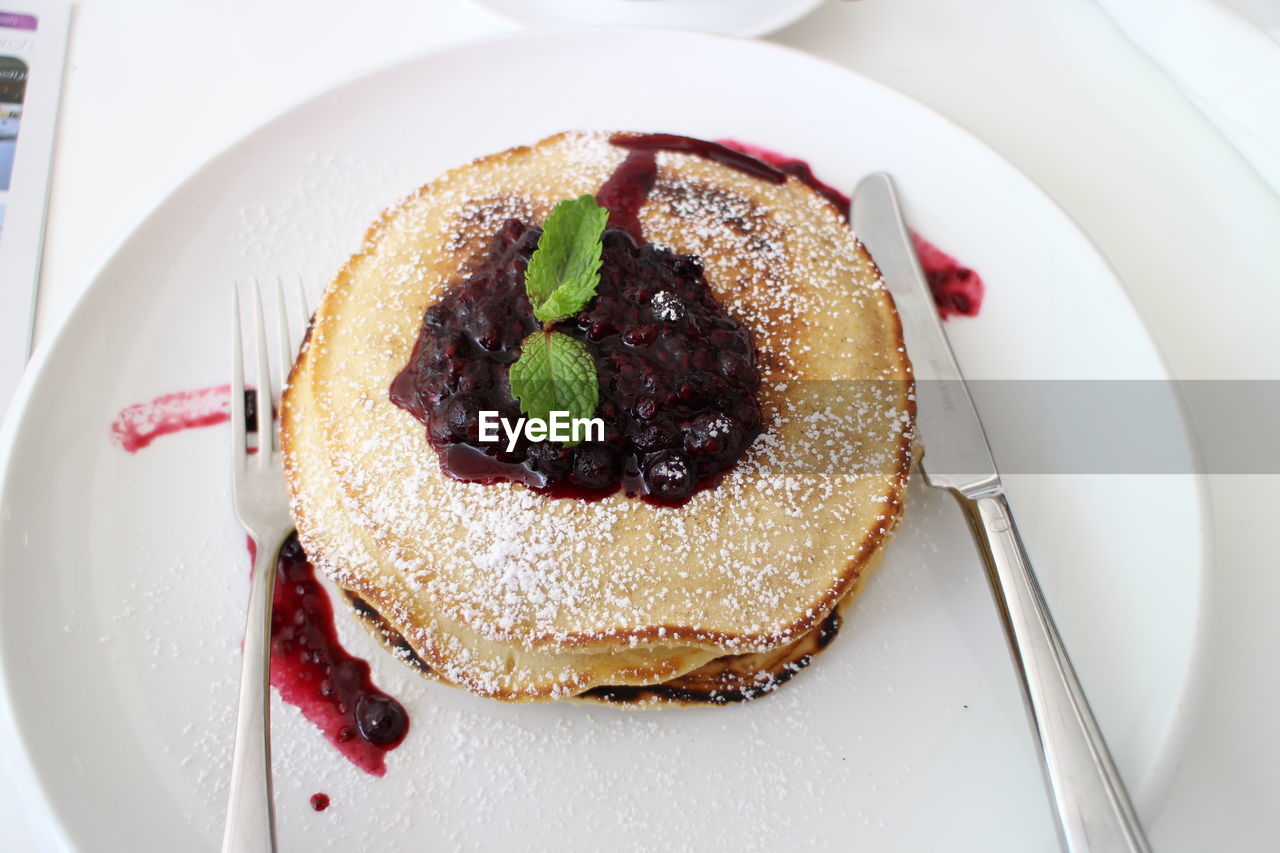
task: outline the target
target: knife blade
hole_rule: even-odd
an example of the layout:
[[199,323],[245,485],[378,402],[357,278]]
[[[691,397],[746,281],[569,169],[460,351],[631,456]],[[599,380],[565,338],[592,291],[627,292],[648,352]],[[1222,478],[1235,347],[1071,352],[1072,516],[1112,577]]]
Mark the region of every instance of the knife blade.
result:
[[852,195],[851,222],[855,232],[876,263],[897,306],[916,382],[917,432],[925,447],[921,466],[928,485],[950,491],[961,504],[982,557],[1009,643],[1033,731],[1038,740],[1042,765],[1062,847],[1072,853],[1088,851],[1150,851],[1142,828],[1057,630],[1013,518],[983,426],[952,351],[905,224],[892,180],[884,173],[865,176]]
[[853,228],[874,259],[897,306],[916,382],[917,430],[924,437],[926,453],[920,465],[930,486],[952,489],[970,497],[1001,489],[1001,482],[982,424],[949,344],[925,277],[904,222],[891,179],[882,173],[866,177],[857,187],[851,211]]

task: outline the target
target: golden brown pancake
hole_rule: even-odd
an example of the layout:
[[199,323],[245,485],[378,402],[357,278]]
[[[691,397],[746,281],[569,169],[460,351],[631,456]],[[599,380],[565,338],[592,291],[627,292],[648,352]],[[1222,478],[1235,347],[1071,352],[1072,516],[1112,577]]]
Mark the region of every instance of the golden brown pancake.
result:
[[[827,648],[842,626],[845,612],[868,577],[873,566],[863,568],[854,586],[819,625],[792,642],[761,652],[721,656],[681,676],[657,684],[598,686],[570,698],[571,702],[631,708],[650,708],[668,706],[724,705],[752,700],[770,694],[810,664],[818,653]],[[443,681],[383,617],[355,593],[347,591],[344,596],[365,628],[392,653],[427,677]]]
[[759,359],[764,430],[717,487],[698,492],[681,507],[659,506],[617,493],[596,501],[550,498],[516,483],[482,484],[457,481],[444,474],[419,422],[389,401],[388,386],[409,358],[426,308],[476,260],[506,218],[541,223],[557,201],[597,191],[626,155],[601,133],[573,133],[492,155],[447,173],[383,214],[325,293],[283,401],[282,430],[292,507],[302,544],[313,561],[436,677],[480,694],[513,701],[621,697],[625,688],[739,682],[795,661],[878,555],[900,514],[912,452],[911,377],[896,313],[872,263],[836,208],[796,178],[776,185],[692,154],[661,153],[656,184],[638,214],[647,240],[703,259],[706,281],[727,311],[751,330]]

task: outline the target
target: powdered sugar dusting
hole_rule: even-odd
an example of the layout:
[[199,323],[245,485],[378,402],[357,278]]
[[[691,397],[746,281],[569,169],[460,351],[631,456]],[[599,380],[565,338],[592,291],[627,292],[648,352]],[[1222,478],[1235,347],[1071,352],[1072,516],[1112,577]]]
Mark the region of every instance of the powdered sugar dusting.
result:
[[489,695],[565,697],[608,678],[673,675],[719,654],[763,650],[786,642],[820,621],[854,576],[848,568],[869,559],[899,515],[911,436],[904,364],[896,329],[886,325],[886,295],[832,206],[795,180],[773,186],[687,155],[660,154],[658,181],[640,217],[650,240],[703,258],[707,279],[730,312],[752,330],[760,358],[765,431],[715,490],[696,493],[683,508],[658,508],[617,494],[599,501],[548,500],[516,484],[467,484],[444,477],[417,423],[385,398],[390,379],[406,360],[423,310],[508,215],[544,216],[556,200],[595,190],[622,157],[601,134],[580,134],[492,160],[500,170],[456,172],[384,218],[364,256],[327,296],[314,332],[310,389],[290,457],[304,542],[321,567],[341,585],[361,591],[446,679]]

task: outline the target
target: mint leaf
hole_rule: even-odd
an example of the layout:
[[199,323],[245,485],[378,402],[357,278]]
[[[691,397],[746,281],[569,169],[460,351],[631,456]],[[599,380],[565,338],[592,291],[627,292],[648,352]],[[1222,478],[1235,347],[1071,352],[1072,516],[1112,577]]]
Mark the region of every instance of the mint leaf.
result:
[[582,309],[595,294],[600,278],[602,248],[601,239],[608,217],[608,211],[599,205],[591,195],[584,195],[576,199],[559,201],[545,222],[537,247],[528,264],[525,277],[526,290],[536,317],[541,323],[552,323],[569,316]]
[[570,418],[589,418],[593,416],[599,400],[599,390],[594,361],[583,343],[565,334],[539,330],[524,339],[520,358],[508,369],[512,395],[518,399],[521,412],[527,417],[549,421],[552,410],[568,412]]

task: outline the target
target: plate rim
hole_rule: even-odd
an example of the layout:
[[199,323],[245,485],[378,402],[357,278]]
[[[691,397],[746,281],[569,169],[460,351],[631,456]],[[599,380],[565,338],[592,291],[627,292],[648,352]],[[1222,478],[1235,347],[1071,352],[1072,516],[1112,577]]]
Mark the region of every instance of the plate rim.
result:
[[[721,37],[750,39],[770,34],[797,22],[817,10],[826,0],[792,0],[792,8],[785,9],[722,32],[703,29],[620,24],[594,26],[590,29],[614,29],[683,32]],[[487,0],[463,0],[466,6],[484,15],[489,20],[503,25],[525,28],[525,32],[535,32],[539,33],[577,31],[587,27],[570,27],[560,24],[542,24],[512,17],[497,9]]]
[[[819,66],[826,72],[851,76],[861,83],[927,114],[996,161],[1057,215],[1103,268],[1137,320],[1165,379],[1174,379],[1172,368],[1152,332],[1148,319],[1106,255],[1073,216],[1027,174],[981,138],[941,112],[887,84],[828,59],[788,45],[711,32],[667,28],[625,27],[560,27],[511,31],[458,40],[389,58],[314,87],[277,110],[260,117],[193,168],[132,222],[122,238],[94,266],[85,284],[37,347],[0,422],[0,513],[8,490],[18,437],[28,409],[56,352],[94,299],[104,273],[153,218],[208,171],[246,145],[264,129],[340,89],[403,66],[497,42],[603,38],[712,40],[767,53],[775,53]],[[1186,674],[1171,720],[1154,751],[1156,765],[1135,786],[1134,797],[1153,819],[1161,811],[1203,704],[1212,630],[1213,570],[1216,530],[1204,472],[1202,449],[1195,433],[1184,396],[1174,383],[1171,388],[1187,453],[1193,465],[1193,493],[1196,504],[1198,589],[1192,640]],[[62,822],[57,820],[52,797],[35,768],[35,761],[13,715],[12,680],[0,634],[0,734],[13,746],[0,759],[0,774],[8,777],[23,800],[28,823],[63,850],[75,851]],[[0,517],[0,555],[8,528]],[[0,564],[0,580],[8,569]]]

